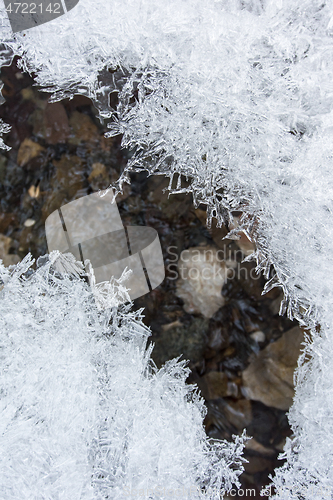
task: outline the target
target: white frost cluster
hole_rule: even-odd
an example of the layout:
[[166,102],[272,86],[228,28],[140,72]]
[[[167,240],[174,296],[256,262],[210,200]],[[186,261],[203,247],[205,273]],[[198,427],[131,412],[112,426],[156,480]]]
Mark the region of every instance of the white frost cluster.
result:
[[0,149],[10,150],[8,149],[10,149],[5,143],[2,137],[2,136],[4,133],[8,133],[10,131],[10,127],[8,124],[4,123],[2,119],[0,119]]
[[[331,344],[333,286],[333,254],[331,250],[333,231],[333,3],[328,0],[80,0],[78,6],[61,18],[13,37],[3,12],[2,49],[1,59],[5,65],[14,54],[21,56],[20,64],[23,69],[35,73],[37,83],[52,93],[54,101],[79,92],[92,98],[102,117],[109,119],[109,135],[123,134],[123,145],[134,149],[128,169],[144,169],[169,176],[171,192],[193,192],[195,203],[205,203],[208,208],[208,221],[215,215],[219,222],[230,223],[232,210],[240,210],[245,214],[239,228],[255,240],[257,266],[271,279],[267,287],[282,286],[285,296],[281,310],[312,329],[314,343],[308,347],[314,358],[299,369],[299,383],[291,416],[295,439],[287,445],[288,464],[276,476],[277,485],[285,484],[281,499],[302,498],[295,491],[304,487],[306,500],[313,498],[307,487],[333,487],[330,467],[333,462],[333,448],[327,445],[333,440],[333,398],[328,385],[333,350]],[[116,110],[110,110],[108,96],[109,92],[118,92],[119,103]],[[190,183],[184,187],[184,176]]]
[[297,388],[293,406],[289,412],[289,419],[295,434],[294,439],[288,439],[283,456],[287,461],[281,468],[275,470],[274,484],[276,488],[276,494],[272,497],[276,500],[329,500],[333,498],[333,475],[332,460],[333,438],[333,372],[332,368],[333,334],[332,328],[333,318],[330,314],[330,326],[324,324],[323,333],[314,337],[313,342],[307,343],[307,347],[299,361],[300,367],[297,374]]
[[232,443],[208,440],[203,425],[205,408],[194,387],[184,384],[189,372],[182,361],[172,360],[158,371],[149,357],[152,349],[146,346],[150,332],[143,324],[139,313],[130,312],[130,306],[116,306],[117,292],[124,293],[116,283],[110,296],[113,307],[99,311],[95,304],[95,295],[83,279],[72,274],[60,274],[54,270],[55,262],[63,259],[55,251],[33,272],[31,268],[32,261],[29,255],[15,268],[7,269],[0,263],[0,278],[3,284],[0,295],[0,498],[8,500],[35,499],[67,500],[144,498],[153,500],[170,498],[217,499],[220,493],[238,481],[242,466],[243,438],[238,438]]

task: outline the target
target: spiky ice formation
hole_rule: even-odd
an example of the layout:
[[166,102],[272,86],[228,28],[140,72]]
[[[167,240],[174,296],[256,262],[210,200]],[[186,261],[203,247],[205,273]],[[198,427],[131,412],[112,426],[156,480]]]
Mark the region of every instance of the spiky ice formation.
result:
[[[236,482],[242,468],[242,437],[231,443],[207,440],[203,426],[205,408],[194,387],[184,384],[189,372],[184,362],[170,361],[158,371],[149,357],[153,348],[146,346],[149,330],[142,324],[140,312],[132,313],[129,306],[119,306],[120,296],[126,292],[122,285],[116,282],[111,283],[108,293],[103,295],[104,308],[97,308],[95,301],[100,299],[98,288],[91,290],[79,274],[57,273],[53,266],[56,261],[66,268],[69,262],[55,252],[33,272],[31,268],[32,261],[29,256],[9,271],[0,264],[2,287],[0,293],[0,498],[12,499],[113,499],[136,498],[164,499],[176,494],[188,498],[219,498],[219,494]],[[110,306],[105,308],[107,298]]]

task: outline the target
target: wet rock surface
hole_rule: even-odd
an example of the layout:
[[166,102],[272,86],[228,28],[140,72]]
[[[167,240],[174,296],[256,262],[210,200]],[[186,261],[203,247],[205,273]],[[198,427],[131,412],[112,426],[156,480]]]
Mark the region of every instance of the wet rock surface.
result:
[[182,251],[178,264],[178,271],[180,275],[177,281],[177,288],[176,293],[184,302],[184,310],[189,313],[199,313],[208,318],[212,317],[217,310],[224,305],[225,300],[221,293],[222,288],[227,280],[231,270],[223,259],[223,255],[219,258],[219,250],[212,246],[197,246]]
[[282,335],[280,339],[270,344],[260,351],[247,368],[243,372],[243,394],[249,399],[260,401],[266,405],[284,410],[288,410],[292,403],[294,392],[293,376],[297,362],[301,349],[301,344],[304,340],[304,333],[301,328],[296,326]]
[[[242,263],[243,258],[252,251],[253,245],[243,236],[241,240],[223,239],[228,231],[213,224],[211,230],[205,227],[205,207],[195,209],[190,196],[180,195],[169,197],[165,190],[169,181],[161,177],[148,177],[143,173],[132,174],[131,183],[117,201],[124,226],[146,225],[156,229],[160,238],[166,270],[166,279],[158,288],[135,301],[134,308],[145,307],[145,323],[152,328],[153,359],[159,367],[168,359],[179,356],[188,360],[192,372],[187,382],[198,384],[207,406],[206,431],[213,438],[231,439],[233,434],[240,434],[245,427],[252,438],[246,446],[245,457],[249,461],[241,478],[243,489],[256,489],[251,498],[259,498],[262,486],[269,483],[268,475],[283,462],[277,458],[290,431],[286,415],[292,396],[292,373],[296,365],[302,333],[296,324],[277,314],[282,295],[277,288],[262,296],[265,279],[257,275],[252,262]],[[53,104],[48,104],[48,96],[37,91],[29,77],[21,74],[14,64],[2,70],[6,103],[0,107],[0,117],[13,128],[4,141],[13,148],[7,152],[0,152],[0,256],[7,265],[22,258],[30,251],[35,258],[46,253],[45,220],[52,211],[73,200],[107,187],[115,181],[126,165],[130,153],[120,149],[120,139],[104,139],[105,128],[96,118],[96,113],[89,100],[81,96]],[[219,282],[214,283],[212,295],[203,287],[192,286],[189,294],[180,293],[182,252],[192,248],[213,249],[229,270]],[[231,498],[245,498],[241,491]],[[280,384],[284,387],[282,404]],[[192,262],[194,270],[201,267]]]
[[19,256],[14,254],[9,254],[12,242],[12,239],[2,234],[0,234],[0,258],[3,262],[3,263],[6,267],[17,264],[20,260]]

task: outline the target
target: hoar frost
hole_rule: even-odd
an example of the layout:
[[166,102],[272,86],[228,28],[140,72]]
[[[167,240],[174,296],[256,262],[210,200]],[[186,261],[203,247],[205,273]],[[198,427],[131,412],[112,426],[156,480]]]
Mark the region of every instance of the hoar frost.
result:
[[[160,499],[169,498],[170,491],[181,492],[189,498],[216,498],[235,483],[242,469],[243,439],[238,437],[231,443],[209,440],[206,436],[203,425],[205,407],[194,386],[184,384],[189,372],[185,362],[170,361],[158,371],[150,357],[152,347],[146,347],[150,333],[141,320],[140,312],[130,312],[130,306],[119,305],[127,291],[121,283],[112,281],[107,292],[96,287],[90,288],[82,278],[78,266],[76,275],[56,272],[54,266],[68,268],[68,260],[54,251],[34,272],[31,268],[33,262],[29,255],[17,267],[6,268],[0,263],[0,279],[3,284],[0,293],[0,430],[0,497],[9,500],[40,498],[55,499],[106,499],[141,498]],[[96,307],[96,300],[104,307]]]
[[[192,192],[195,204],[207,204],[208,222],[216,216],[219,223],[231,223],[233,209],[244,213],[239,228],[257,243],[254,257],[259,267],[269,279],[266,290],[274,286],[281,286],[285,295],[281,310],[311,329],[305,352],[311,354],[311,360],[300,359],[295,400],[290,417],[295,439],[288,440],[286,450],[287,464],[276,474],[277,498],[287,500],[296,498],[327,499],[327,488],[332,488],[333,397],[330,383],[333,350],[332,341],[332,294],[333,258],[332,254],[333,198],[332,164],[333,154],[333,3],[325,0],[266,0],[182,1],[80,0],[77,7],[61,18],[13,37],[3,10],[1,64],[9,64],[15,54],[20,56],[19,63],[23,70],[36,74],[36,82],[56,100],[82,93],[93,100],[102,118],[108,120],[109,136],[123,134],[123,145],[134,150],[127,170],[145,170],[170,177],[170,192]],[[109,107],[109,92],[117,92],[119,103],[115,111]],[[127,177],[126,171],[119,183],[119,189]]]

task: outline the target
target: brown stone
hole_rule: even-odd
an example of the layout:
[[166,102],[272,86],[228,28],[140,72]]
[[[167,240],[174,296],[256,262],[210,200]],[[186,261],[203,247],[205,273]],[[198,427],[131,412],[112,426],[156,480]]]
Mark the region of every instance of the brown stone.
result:
[[8,254],[11,245],[12,239],[2,234],[0,234],[0,258],[3,262],[3,265],[6,267],[12,265],[17,264],[20,260],[19,256],[14,254]]
[[4,233],[11,224],[14,225],[18,224],[17,220],[17,216],[13,213],[0,213],[0,233]]
[[212,371],[204,375],[203,379],[202,390],[203,396],[208,400],[213,399],[217,399],[221,397],[225,397],[228,393],[228,379],[225,373],[216,371]]
[[54,160],[53,163],[56,168],[56,173],[52,180],[52,189],[50,193],[47,193],[42,209],[43,221],[55,210],[59,208],[63,205],[71,201],[76,197],[80,197],[86,195],[85,179],[84,175],[86,168],[84,160],[74,155],[63,154],[58,161]]
[[28,188],[28,193],[31,198],[38,198],[40,194],[40,190],[39,186],[37,186],[31,185],[29,189]]
[[67,115],[66,111],[64,107],[61,103],[58,102],[54,103],[48,103],[45,108],[44,113],[44,128],[45,138],[48,144],[53,144],[64,143],[69,138],[70,134],[70,129]]
[[274,463],[273,461],[263,457],[257,456],[245,456],[248,461],[247,463],[244,463],[244,468],[247,473],[251,474],[255,474],[266,470],[271,471],[274,469]]
[[82,142],[96,143],[100,141],[100,135],[98,130],[96,126],[92,121],[89,116],[83,113],[77,112],[79,111],[74,111],[70,118],[70,125],[72,129],[74,135],[70,138],[69,143],[77,145]]
[[[92,170],[88,178],[91,188],[95,191],[104,190],[111,186],[116,184],[119,178],[118,172],[114,169],[110,167],[107,168],[104,164],[100,162],[96,162],[91,165]],[[130,185],[123,183],[123,192],[118,194],[116,198],[117,202],[123,201],[130,195],[131,189]]]
[[17,160],[17,164],[21,167],[25,166],[30,160],[40,155],[41,153],[44,149],[42,146],[35,142],[29,139],[25,139],[21,144],[19,149],[18,151]]
[[0,257],[2,260],[4,256],[8,254],[11,242],[12,241],[11,238],[6,236],[2,234],[0,234]]
[[281,338],[267,346],[257,356],[243,373],[243,385],[242,392],[247,398],[259,401],[268,406],[286,410],[291,406],[293,400],[294,392],[293,376],[297,363],[301,348],[301,344],[304,338],[303,330],[297,326],[283,334]]
[[252,438],[245,442],[245,449],[251,451],[258,453],[262,455],[271,456],[275,454],[275,452],[273,449],[269,448],[266,447],[257,441],[252,437]]
[[245,399],[241,399],[237,401],[228,401],[224,409],[225,414],[227,418],[235,427],[241,431],[245,428],[251,423],[252,419],[252,415],[251,402]]
[[92,165],[92,171],[89,176],[88,178],[89,182],[90,182],[97,177],[102,176],[102,177],[106,177],[107,174],[106,167],[105,165],[99,162],[97,162]]
[[54,165],[56,166],[56,175],[59,186],[66,190],[70,199],[74,197],[77,191],[83,188],[83,182],[84,178],[83,175],[84,171],[83,160],[76,156],[72,156],[65,154],[67,155],[63,155],[59,161],[54,161]]
[[[229,242],[232,240],[224,239],[228,232],[227,228],[223,225],[222,227],[217,227],[217,222],[215,218],[212,221],[211,228],[208,230],[211,234],[212,238],[215,243],[219,248],[225,250]],[[195,214],[204,226],[207,226],[207,214],[206,210],[203,210],[199,208],[195,210]]]

